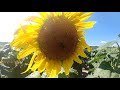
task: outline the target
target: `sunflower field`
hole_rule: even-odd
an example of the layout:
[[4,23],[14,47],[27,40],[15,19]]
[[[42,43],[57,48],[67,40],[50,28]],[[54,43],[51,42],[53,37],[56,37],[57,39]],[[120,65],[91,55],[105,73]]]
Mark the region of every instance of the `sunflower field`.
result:
[[[15,31],[13,40],[12,42],[8,42],[0,43],[0,78],[119,78],[120,76],[120,48],[119,41],[115,40],[108,42],[103,45],[99,46],[90,46],[86,43],[85,34],[85,30],[87,29],[94,28],[94,25],[98,22],[96,21],[84,21],[86,20],[92,16],[94,14],[91,12],[86,13],[80,12],[55,12],[57,13],[49,12],[50,13],[44,12],[40,12],[38,17],[36,16],[31,16],[24,20],[28,22],[26,25],[21,24],[19,28]],[[120,38],[120,33],[118,36],[119,40]]]

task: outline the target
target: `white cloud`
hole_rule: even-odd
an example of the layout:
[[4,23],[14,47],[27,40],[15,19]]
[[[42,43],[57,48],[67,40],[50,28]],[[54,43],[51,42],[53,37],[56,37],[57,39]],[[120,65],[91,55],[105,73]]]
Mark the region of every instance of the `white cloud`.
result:
[[103,44],[108,43],[106,41],[102,41],[99,43]]
[[8,42],[12,41],[13,37],[13,34],[18,27],[19,27],[21,22],[27,17],[33,15],[38,15],[34,12],[0,12],[0,42]]

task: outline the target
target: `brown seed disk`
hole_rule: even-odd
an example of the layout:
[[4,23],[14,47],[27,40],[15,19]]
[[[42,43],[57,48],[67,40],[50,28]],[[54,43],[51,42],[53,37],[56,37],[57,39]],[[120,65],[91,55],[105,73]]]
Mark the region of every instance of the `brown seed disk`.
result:
[[39,45],[40,49],[46,56],[47,57],[50,59],[61,60],[61,59],[63,60],[68,58],[72,55],[75,50],[78,40],[77,29],[76,31],[75,25],[70,22],[70,20],[69,20],[63,16],[58,16],[60,17],[50,17],[46,20],[41,29],[39,33],[38,40]]

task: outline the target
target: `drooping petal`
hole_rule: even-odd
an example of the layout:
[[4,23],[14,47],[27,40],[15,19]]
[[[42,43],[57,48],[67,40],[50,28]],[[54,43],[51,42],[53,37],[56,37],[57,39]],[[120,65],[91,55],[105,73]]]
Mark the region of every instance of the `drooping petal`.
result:
[[79,40],[81,40],[81,45],[85,47],[85,49],[86,47],[89,52],[91,51],[91,47],[86,43],[84,37],[83,37]]
[[76,54],[77,53],[81,56],[85,58],[87,57],[86,54],[85,54],[83,49],[80,48],[76,50]]
[[40,73],[44,71],[45,69],[45,65],[46,67],[47,60],[46,59],[39,65],[38,70]]
[[85,53],[84,52],[84,48],[81,43],[80,41],[79,44],[78,42],[76,49],[77,47],[76,52],[76,54],[81,56],[85,58],[87,57]]
[[17,58],[20,59],[24,58],[32,53],[36,50],[36,48],[30,45],[29,46],[25,48],[18,53]]
[[38,52],[35,52],[33,55],[27,68],[23,73],[22,71],[22,74],[28,72],[26,71],[30,70],[31,66],[32,66],[36,56],[38,55]]
[[52,78],[56,77],[57,73],[56,75],[56,69],[52,69],[51,72],[50,76],[48,77]]
[[54,60],[49,60],[46,65],[46,72],[48,75],[49,77],[51,74],[51,72],[54,67]]
[[82,59],[81,61],[77,54],[73,54],[75,55],[72,57],[74,57],[74,61],[80,64],[82,64]]
[[55,66],[57,76],[60,72],[61,70],[61,61],[57,60],[59,61],[55,61]]
[[42,55],[43,54],[39,54],[36,58],[35,64],[32,66],[31,71],[36,71],[40,66],[46,62]]
[[73,59],[69,59],[67,60],[63,60],[63,67],[65,71],[65,74],[68,75],[73,64]]
[[61,70],[61,61],[53,61],[52,63],[53,67],[51,68],[49,77],[52,78],[56,77],[60,72]]

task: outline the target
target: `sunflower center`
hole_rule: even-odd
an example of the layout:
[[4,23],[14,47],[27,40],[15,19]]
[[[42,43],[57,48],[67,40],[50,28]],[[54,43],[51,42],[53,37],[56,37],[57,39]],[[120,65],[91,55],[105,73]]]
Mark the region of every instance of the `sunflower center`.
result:
[[69,58],[73,53],[75,51],[78,40],[77,29],[76,31],[75,25],[71,23],[72,22],[63,16],[58,16],[60,17],[56,16],[58,17],[49,17],[44,23],[39,33],[38,40],[39,46],[41,50],[46,56],[47,58],[52,59],[56,59],[54,60],[58,59],[63,60]]

